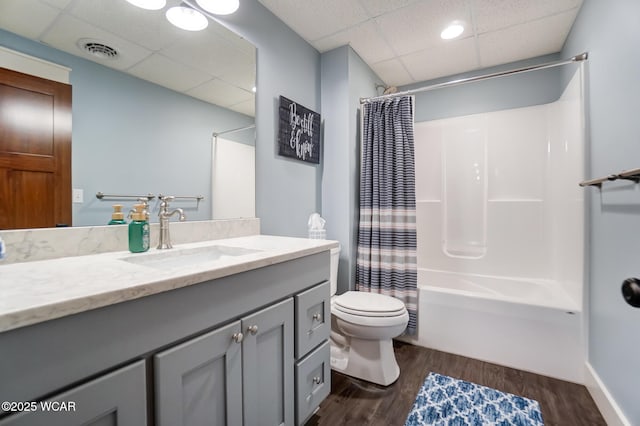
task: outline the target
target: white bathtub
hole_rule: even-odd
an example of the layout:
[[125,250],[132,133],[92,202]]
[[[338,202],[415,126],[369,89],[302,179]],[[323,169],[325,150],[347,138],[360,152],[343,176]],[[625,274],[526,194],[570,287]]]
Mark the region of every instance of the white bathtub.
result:
[[528,280],[474,275],[419,269],[418,274],[419,300],[417,338],[403,338],[408,342],[427,347],[582,384],[584,367],[583,320],[579,304],[568,296],[558,283],[541,280]]

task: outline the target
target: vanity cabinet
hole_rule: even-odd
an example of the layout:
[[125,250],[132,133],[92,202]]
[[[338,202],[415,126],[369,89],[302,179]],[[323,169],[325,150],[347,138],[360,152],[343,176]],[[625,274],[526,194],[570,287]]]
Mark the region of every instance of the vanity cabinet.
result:
[[243,402],[244,425],[292,425],[294,421],[294,355],[293,351],[294,333],[294,301],[291,298],[242,319],[242,328],[244,336],[242,343],[243,354],[242,359],[243,375],[242,380],[244,397]]
[[155,355],[154,361],[157,417],[156,422],[157,426],[216,425],[282,425],[293,424],[294,406],[293,357],[293,299],[288,299],[218,329]]
[[304,423],[314,412],[325,398],[329,395],[331,386],[330,377],[330,343],[327,340],[296,364],[296,423],[299,425]]
[[242,355],[240,343],[233,339],[241,333],[241,321],[236,321],[231,324],[162,352],[154,356],[156,422],[158,426],[201,425],[209,424],[220,425],[242,425]]
[[25,411],[0,421],[0,425],[5,426],[106,426],[129,425],[147,425],[145,365],[144,361],[138,361],[128,366],[104,375],[56,396],[43,401],[31,402],[31,406]]
[[295,368],[296,384],[296,424],[303,424],[313,413],[319,405],[330,393],[330,354],[329,339],[331,324],[330,297],[330,282],[325,282],[298,294],[294,297],[296,310],[296,364]]
[[43,425],[139,426],[220,425],[291,425],[304,423],[328,393],[330,386],[328,337],[330,328],[329,250],[215,279],[0,333],[0,401],[40,401],[54,395],[52,399],[76,401],[77,411],[66,414],[47,412],[15,414],[0,413],[0,426]]

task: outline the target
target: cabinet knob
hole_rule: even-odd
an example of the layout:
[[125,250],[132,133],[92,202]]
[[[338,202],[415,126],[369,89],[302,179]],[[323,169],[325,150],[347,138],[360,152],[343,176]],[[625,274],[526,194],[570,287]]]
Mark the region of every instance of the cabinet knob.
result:
[[248,327],[247,330],[249,332],[253,335],[256,335],[258,331],[258,326],[256,325],[252,325]]
[[322,317],[321,313],[315,313],[312,318],[314,320],[319,322],[320,320],[321,322]]
[[313,378],[313,383],[316,384],[320,384],[321,382],[321,377],[317,376]]
[[232,336],[232,340],[236,343],[238,343],[238,344],[242,342],[244,337],[242,333],[240,332],[236,333],[235,332]]

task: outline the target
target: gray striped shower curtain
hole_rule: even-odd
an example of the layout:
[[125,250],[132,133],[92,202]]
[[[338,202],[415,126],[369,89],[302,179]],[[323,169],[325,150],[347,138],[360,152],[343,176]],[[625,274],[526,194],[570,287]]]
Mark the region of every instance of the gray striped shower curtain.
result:
[[415,335],[417,327],[417,277],[415,175],[413,117],[413,97],[403,97],[369,102],[362,106],[363,129],[362,134],[362,159],[360,183],[360,210],[356,270],[356,287],[358,291],[375,292],[395,297],[404,302],[410,315],[406,333]]

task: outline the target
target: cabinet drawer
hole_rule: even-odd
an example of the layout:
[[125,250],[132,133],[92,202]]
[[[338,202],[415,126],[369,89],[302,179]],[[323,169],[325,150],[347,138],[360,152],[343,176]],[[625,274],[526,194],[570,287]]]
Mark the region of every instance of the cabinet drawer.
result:
[[331,387],[330,364],[330,343],[327,341],[302,360],[297,363],[296,368],[296,393],[297,397],[296,412],[296,424],[303,424],[325,398],[329,395]]
[[330,285],[328,281],[314,287],[295,296],[296,308],[296,337],[295,354],[297,359],[301,358],[309,351],[329,338],[331,322],[330,299]]
[[116,425],[147,425],[146,386],[145,361],[139,361],[133,364],[88,382],[45,401],[38,402],[35,411],[27,411],[0,420],[0,426],[35,426]]

